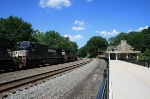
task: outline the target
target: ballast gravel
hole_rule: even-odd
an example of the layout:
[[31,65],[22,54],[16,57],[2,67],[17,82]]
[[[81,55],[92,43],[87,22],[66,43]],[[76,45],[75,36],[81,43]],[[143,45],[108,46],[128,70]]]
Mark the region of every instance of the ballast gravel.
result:
[[30,69],[17,71],[13,72],[5,73],[0,74],[0,84],[3,83],[19,79],[35,75],[51,71],[67,67],[71,65],[75,64],[89,60],[90,59],[84,59],[82,60],[81,60],[73,62],[61,64],[48,66],[37,68]]
[[[80,82],[86,81],[86,77],[89,77],[89,74],[95,70],[101,67],[100,65],[104,65],[106,66],[104,62],[102,60],[98,59],[94,59],[93,61],[86,65],[82,67],[76,69],[70,72],[49,80],[45,82],[21,91],[17,91],[15,94],[11,94],[7,97],[4,99],[67,99],[67,97],[71,97],[66,95],[71,95],[71,92],[72,94],[74,88],[80,84]],[[85,96],[80,97],[80,95],[77,96],[79,97],[75,99],[88,99],[83,97]],[[97,87],[99,88],[101,84],[100,82]],[[93,96],[92,97],[96,98],[96,94]],[[101,75],[95,75],[98,76],[103,76]],[[102,70],[104,68],[103,66]],[[94,80],[96,80],[95,78]],[[79,88],[78,90],[80,90]],[[97,91],[96,93],[98,93]],[[101,64],[102,63],[104,64]],[[91,91],[92,93],[92,90]],[[88,93],[87,94],[88,96]]]

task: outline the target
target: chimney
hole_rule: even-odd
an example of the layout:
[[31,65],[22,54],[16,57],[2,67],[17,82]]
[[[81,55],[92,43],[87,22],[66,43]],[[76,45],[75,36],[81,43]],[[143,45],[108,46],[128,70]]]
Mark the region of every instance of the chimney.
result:
[[127,44],[127,41],[125,40],[121,40],[121,45]]

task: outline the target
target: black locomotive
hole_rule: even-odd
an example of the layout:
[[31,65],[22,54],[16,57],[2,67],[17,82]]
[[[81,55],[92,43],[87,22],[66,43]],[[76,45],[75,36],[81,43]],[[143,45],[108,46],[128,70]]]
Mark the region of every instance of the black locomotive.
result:
[[0,39],[0,70],[5,69],[5,70],[14,69],[14,70],[24,68],[31,67],[31,68],[35,67],[39,67],[39,65],[44,65],[48,64],[48,65],[52,64],[56,64],[66,62],[75,61],[77,60],[77,56],[75,51],[71,50],[67,50],[52,48],[45,45],[36,43],[34,42],[26,41],[18,42],[12,50],[10,50],[10,41],[6,39]]

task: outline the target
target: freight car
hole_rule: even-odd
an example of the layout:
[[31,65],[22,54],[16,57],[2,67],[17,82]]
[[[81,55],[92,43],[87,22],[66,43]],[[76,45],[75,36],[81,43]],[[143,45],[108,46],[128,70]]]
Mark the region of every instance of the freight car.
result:
[[45,45],[40,44],[28,41],[21,41],[23,42],[18,42],[14,48],[12,50],[12,56],[14,64],[15,69],[20,69],[24,67],[38,67],[40,63],[41,64],[55,64],[65,62],[75,61],[77,58],[75,57],[77,57],[75,52],[74,51],[58,49],[52,48]]
[[71,50],[64,50],[63,54],[64,52],[64,60],[65,62],[69,62],[77,60],[77,56],[75,51]]
[[2,69],[3,70],[7,70],[8,72],[8,70],[13,68],[13,64],[12,66],[13,61],[11,55],[11,45],[10,40],[2,38],[0,38],[0,73]]
[[64,58],[62,54],[62,49],[57,49],[49,47],[47,47],[44,52],[45,54],[45,56],[43,56],[43,64],[53,64],[62,63]]

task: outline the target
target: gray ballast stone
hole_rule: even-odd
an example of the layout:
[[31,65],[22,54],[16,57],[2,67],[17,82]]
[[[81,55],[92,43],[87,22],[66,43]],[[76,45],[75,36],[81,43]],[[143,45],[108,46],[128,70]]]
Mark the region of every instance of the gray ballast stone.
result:
[[[85,78],[88,77],[89,74],[99,66],[98,64],[100,64],[100,60],[98,59],[96,59],[94,60],[90,63],[80,68],[74,70],[70,72],[49,80],[36,86],[30,87],[29,89],[25,89],[21,91],[18,91],[14,94],[8,95],[10,96],[5,99],[61,99],[66,97],[63,97],[67,94],[69,95],[74,88],[81,82],[85,81]],[[99,83],[98,90],[100,85]],[[83,95],[82,97],[84,97]]]

